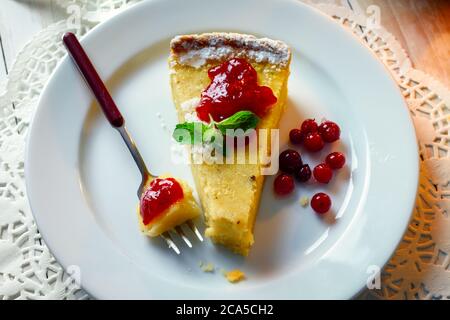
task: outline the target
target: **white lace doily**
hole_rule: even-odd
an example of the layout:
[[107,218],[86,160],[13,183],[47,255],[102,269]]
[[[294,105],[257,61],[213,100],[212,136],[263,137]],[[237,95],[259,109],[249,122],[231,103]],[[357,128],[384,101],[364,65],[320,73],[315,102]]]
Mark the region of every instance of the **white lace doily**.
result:
[[[0,299],[89,299],[88,295],[77,285],[76,269],[65,272],[53,257],[42,240],[32,216],[26,196],[24,177],[24,149],[26,132],[39,95],[50,74],[65,53],[60,41],[62,33],[68,30],[83,34],[94,25],[139,0],[57,0],[58,4],[67,9],[68,18],[50,26],[34,37],[18,55],[6,82],[0,84]],[[365,290],[358,298],[371,299],[450,299],[450,291],[450,91],[437,81],[420,71],[413,69],[410,61],[398,42],[384,28],[372,25],[365,16],[356,14],[346,8],[329,5],[314,5],[354,32],[386,64],[398,83],[408,103],[417,133],[421,159],[419,191],[413,217],[401,243],[393,256],[382,272],[380,289]]]

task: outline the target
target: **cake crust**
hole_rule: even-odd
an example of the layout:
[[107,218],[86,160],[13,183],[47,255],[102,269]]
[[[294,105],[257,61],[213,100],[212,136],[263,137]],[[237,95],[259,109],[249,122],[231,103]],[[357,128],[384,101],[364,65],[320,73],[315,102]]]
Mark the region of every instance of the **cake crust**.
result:
[[289,63],[291,54],[289,48],[284,42],[267,38],[258,38],[252,35],[233,33],[205,33],[203,34],[194,34],[177,36],[170,42],[171,52],[171,60],[184,65],[189,65],[197,68],[209,62],[220,61],[235,57],[244,58],[259,63],[269,63],[281,68],[286,67]]

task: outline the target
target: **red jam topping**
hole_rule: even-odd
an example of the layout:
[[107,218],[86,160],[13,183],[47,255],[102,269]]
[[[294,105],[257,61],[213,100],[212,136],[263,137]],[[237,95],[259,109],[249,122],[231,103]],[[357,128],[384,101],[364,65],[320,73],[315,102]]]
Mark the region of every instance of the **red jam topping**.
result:
[[148,224],[172,205],[182,199],[184,195],[181,185],[173,178],[155,178],[150,184],[141,198],[140,205],[140,213],[142,217],[144,225]]
[[239,111],[247,110],[251,111],[262,118],[267,112],[270,106],[274,104],[277,100],[270,88],[265,86],[259,86],[257,83],[257,73],[250,63],[243,59],[238,58],[234,58],[224,62],[221,64],[208,70],[208,75],[211,81],[207,88],[202,92],[199,106],[196,109],[199,119],[206,122],[210,122],[210,114],[214,121],[220,121],[229,117]]

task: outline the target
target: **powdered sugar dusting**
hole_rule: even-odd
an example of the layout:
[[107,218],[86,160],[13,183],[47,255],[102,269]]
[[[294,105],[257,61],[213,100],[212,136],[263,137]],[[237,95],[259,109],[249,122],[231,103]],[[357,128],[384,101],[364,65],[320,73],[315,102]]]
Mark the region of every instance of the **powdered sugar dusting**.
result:
[[187,122],[201,122],[197,115],[196,110],[195,110],[199,103],[200,102],[200,98],[192,98],[192,99],[184,101],[180,106],[181,111],[184,113],[184,120]]
[[[220,157],[213,155],[214,146],[204,140],[201,144],[196,144],[189,147],[193,162],[196,163],[204,163],[202,162],[211,163],[216,163]],[[198,105],[201,99],[197,97],[185,101],[180,104],[180,109],[184,115],[184,122],[197,122],[201,123],[202,121],[198,118],[196,110],[195,110]]]
[[189,100],[187,100],[182,103],[181,103],[180,107],[182,111],[186,112],[195,110],[195,109],[198,105],[200,101],[200,98],[196,97]]
[[184,114],[184,120],[187,122],[201,122],[197,115],[198,114],[194,111],[192,112],[188,112]]
[[193,67],[198,68],[206,64],[208,60],[213,60],[213,56],[216,59],[222,59],[222,58],[226,59],[232,56],[233,50],[230,46],[225,46],[223,47],[205,47],[198,50],[189,50],[183,53],[179,54],[178,59],[179,63],[185,65],[189,65]]

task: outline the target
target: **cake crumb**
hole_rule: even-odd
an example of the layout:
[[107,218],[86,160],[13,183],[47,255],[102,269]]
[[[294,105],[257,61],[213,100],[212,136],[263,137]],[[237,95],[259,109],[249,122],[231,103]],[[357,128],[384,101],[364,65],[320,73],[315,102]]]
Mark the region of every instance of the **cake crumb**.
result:
[[303,207],[306,207],[307,206],[309,202],[309,198],[305,196],[303,196],[302,198],[301,196],[300,203]]
[[245,279],[245,274],[241,271],[238,269],[237,269],[227,272],[224,273],[225,276],[230,283],[236,283],[240,281]]
[[215,268],[213,264],[211,263],[203,264],[202,262],[201,268],[203,272],[214,272]]

